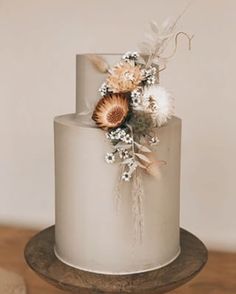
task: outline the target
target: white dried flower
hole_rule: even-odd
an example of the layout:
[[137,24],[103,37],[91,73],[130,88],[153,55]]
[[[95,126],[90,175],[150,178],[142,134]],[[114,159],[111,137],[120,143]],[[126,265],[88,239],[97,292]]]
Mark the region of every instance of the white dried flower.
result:
[[142,75],[143,79],[147,79],[150,75],[151,76],[155,75],[157,70],[156,69],[155,67],[151,66],[148,68],[142,69]]
[[133,138],[128,134],[127,133],[123,140],[125,143],[130,144],[133,142]]
[[143,110],[147,112],[153,113],[152,117],[156,122],[158,126],[160,126],[166,123],[169,118],[173,115],[174,111],[173,99],[167,91],[162,87],[158,85],[154,85],[149,87],[145,87],[143,93]]
[[142,93],[142,88],[140,87],[136,89],[134,89],[131,93],[131,98],[134,98],[141,97]]
[[124,172],[122,175],[122,180],[126,181],[130,181],[131,176],[128,172]]
[[108,92],[109,91],[108,87],[106,83],[103,83],[99,89],[99,91],[101,95],[101,96],[105,96]]
[[141,70],[141,72],[143,80],[145,80],[149,77],[151,76],[155,76],[157,71],[156,67],[150,66],[149,68],[145,68]]
[[125,130],[121,130],[119,134],[120,140],[123,141],[124,141],[124,139],[126,136],[127,135]]
[[124,149],[119,149],[119,155],[121,159],[128,159],[130,157],[129,152],[128,150]]
[[145,83],[147,83],[147,85],[151,85],[155,84],[156,80],[156,73],[157,71],[155,67],[151,66],[147,69],[142,69],[142,78]]
[[158,137],[151,137],[149,141],[149,144],[152,146],[156,145],[160,142]]
[[114,132],[110,132],[109,135],[110,140],[115,140],[116,138],[116,134]]
[[154,76],[149,76],[146,81],[147,81],[148,86],[149,85],[151,85],[155,84],[156,80],[156,77]]
[[129,51],[125,53],[122,57],[123,60],[136,60],[140,57],[139,56],[138,52],[131,52]]
[[141,103],[141,98],[139,97],[132,97],[132,103],[131,103],[134,108],[140,105]]
[[125,136],[126,134],[126,132],[122,129],[118,127],[118,128],[111,130],[113,131],[107,132],[105,134],[106,138],[112,140],[119,140]]
[[120,130],[119,130],[115,132],[115,138],[116,140],[120,140]]
[[113,153],[107,153],[105,157],[106,162],[110,164],[115,162],[115,157]]

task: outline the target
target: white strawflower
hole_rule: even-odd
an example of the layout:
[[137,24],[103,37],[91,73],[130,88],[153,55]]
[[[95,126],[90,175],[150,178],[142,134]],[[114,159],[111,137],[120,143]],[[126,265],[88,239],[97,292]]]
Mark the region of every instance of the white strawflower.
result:
[[154,115],[152,115],[158,126],[160,126],[166,123],[169,118],[173,115],[174,111],[174,103],[173,99],[169,93],[162,87],[158,85],[152,85],[154,86],[145,87],[143,93],[143,110],[151,113]]

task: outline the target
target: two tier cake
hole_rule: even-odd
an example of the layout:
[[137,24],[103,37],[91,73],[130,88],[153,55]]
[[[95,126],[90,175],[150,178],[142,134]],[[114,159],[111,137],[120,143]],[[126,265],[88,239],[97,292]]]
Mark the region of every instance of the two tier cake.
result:
[[55,252],[58,258],[63,262],[76,268],[97,273],[114,274],[129,274],[148,271],[162,267],[173,261],[180,253],[179,224],[180,168],[181,120],[173,115],[173,97],[160,85],[159,78],[160,71],[166,68],[161,66],[158,51],[149,53],[128,52],[124,54],[77,54],[76,103],[76,113],[55,117],[55,177],[56,199]]

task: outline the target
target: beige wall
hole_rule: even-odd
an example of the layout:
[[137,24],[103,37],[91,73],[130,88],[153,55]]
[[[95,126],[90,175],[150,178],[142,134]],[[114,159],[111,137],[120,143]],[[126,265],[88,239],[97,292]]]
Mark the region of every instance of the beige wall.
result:
[[[52,222],[54,210],[53,151],[53,137],[52,122],[54,115],[75,111],[75,54],[79,52],[121,52],[135,48],[137,42],[141,41],[149,19],[162,20],[167,16],[175,16],[180,13],[187,1],[181,0],[114,1],[110,0],[41,0],[0,0],[0,180],[0,222],[42,227]],[[183,41],[175,57],[161,78],[163,85],[172,91],[176,98],[176,112],[183,120],[182,153],[182,192],[181,221],[182,225],[197,234],[212,248],[236,250],[236,137],[235,133],[236,119],[235,111],[236,105],[235,89],[236,47],[236,0],[196,0],[180,24],[180,28],[195,34],[192,53],[185,50],[187,44]]]

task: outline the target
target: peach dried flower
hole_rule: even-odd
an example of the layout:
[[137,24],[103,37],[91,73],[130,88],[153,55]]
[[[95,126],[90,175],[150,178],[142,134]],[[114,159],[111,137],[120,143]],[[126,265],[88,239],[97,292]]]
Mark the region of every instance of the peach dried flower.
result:
[[125,63],[120,63],[114,67],[111,71],[106,83],[109,89],[114,93],[122,93],[129,92],[135,89],[142,81],[142,75],[141,71],[140,66],[133,63],[127,62],[123,62]]

